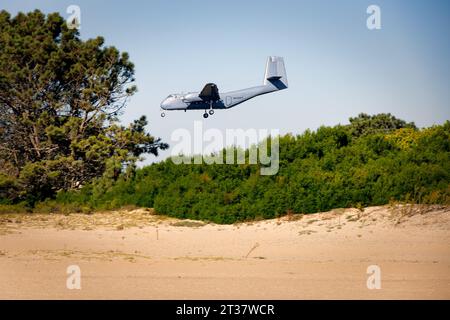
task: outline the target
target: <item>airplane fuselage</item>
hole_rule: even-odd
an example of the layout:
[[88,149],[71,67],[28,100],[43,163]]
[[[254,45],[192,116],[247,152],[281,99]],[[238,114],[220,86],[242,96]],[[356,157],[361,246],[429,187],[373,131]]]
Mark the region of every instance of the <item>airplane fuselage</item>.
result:
[[[184,94],[171,94],[160,104],[162,110],[205,110],[203,117],[206,118],[210,115],[214,114],[214,109],[229,109],[257,96],[285,89],[288,87],[283,57],[269,57],[266,64],[264,80],[262,85],[234,91],[220,93],[217,86],[213,83],[207,83],[201,92],[191,92]],[[162,112],[160,116],[164,117],[166,113]]]
[[165,110],[197,110],[220,109],[226,109],[231,108],[254,97],[279,90],[271,84],[268,84],[240,90],[232,91],[224,93],[219,93],[220,99],[216,101],[205,101],[199,97],[199,92],[192,92],[184,94],[173,94],[168,96],[161,104],[161,108]]

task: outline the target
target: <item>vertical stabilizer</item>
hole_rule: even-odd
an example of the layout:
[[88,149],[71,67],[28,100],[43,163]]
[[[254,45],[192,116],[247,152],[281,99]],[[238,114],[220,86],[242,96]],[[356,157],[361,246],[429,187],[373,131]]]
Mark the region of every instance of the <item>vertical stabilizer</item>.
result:
[[264,85],[269,85],[269,84],[273,85],[280,90],[288,88],[288,83],[285,69],[284,60],[282,57],[270,56],[267,61],[264,80]]

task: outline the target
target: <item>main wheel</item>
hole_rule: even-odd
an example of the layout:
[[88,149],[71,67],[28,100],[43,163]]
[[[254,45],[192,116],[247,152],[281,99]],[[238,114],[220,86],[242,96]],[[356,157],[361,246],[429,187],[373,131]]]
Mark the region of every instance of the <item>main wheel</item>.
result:
[[214,114],[214,110],[212,109],[211,109],[208,111],[210,115],[213,115]]
[[165,112],[161,113],[161,117],[165,117],[165,113],[163,113]]
[[208,118],[208,113],[205,112],[203,115],[203,116],[205,119]]

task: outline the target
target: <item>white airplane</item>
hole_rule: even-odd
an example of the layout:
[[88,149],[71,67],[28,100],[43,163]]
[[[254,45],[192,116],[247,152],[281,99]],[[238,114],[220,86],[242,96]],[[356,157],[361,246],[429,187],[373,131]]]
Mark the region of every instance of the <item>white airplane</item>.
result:
[[[208,119],[208,115],[214,115],[214,109],[228,109],[257,96],[289,88],[287,80],[283,57],[270,56],[267,61],[263,85],[235,91],[219,93],[217,86],[213,83],[206,84],[201,92],[191,92],[184,94],[170,94],[161,104],[161,109],[166,110],[205,110],[203,117]],[[164,117],[166,113],[162,112],[160,116]]]

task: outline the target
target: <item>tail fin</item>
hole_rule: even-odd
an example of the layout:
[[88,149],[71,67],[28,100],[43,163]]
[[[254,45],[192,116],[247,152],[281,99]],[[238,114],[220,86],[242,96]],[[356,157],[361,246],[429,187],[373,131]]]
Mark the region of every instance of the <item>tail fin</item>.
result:
[[267,61],[264,80],[264,85],[273,84],[278,90],[286,89],[288,86],[288,84],[285,67],[283,57],[270,56]]

